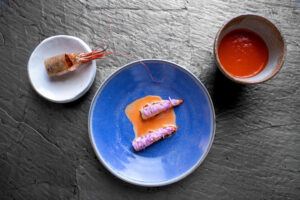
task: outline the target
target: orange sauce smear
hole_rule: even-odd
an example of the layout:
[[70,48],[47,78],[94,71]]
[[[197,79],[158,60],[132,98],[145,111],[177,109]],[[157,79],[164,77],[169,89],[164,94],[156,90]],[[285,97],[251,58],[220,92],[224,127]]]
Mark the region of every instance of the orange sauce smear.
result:
[[127,106],[125,110],[126,115],[133,125],[134,130],[136,137],[138,137],[144,135],[150,130],[155,130],[161,128],[162,128],[166,125],[175,125],[176,127],[176,117],[173,108],[161,113],[158,115],[146,120],[143,120],[140,114],[140,110],[145,104],[150,103],[157,101],[162,101],[161,97],[157,96],[149,96],[151,95],[144,97],[136,100]]
[[233,76],[240,78],[247,78],[252,77],[258,74],[263,70],[267,63],[269,55],[267,46],[261,37],[255,33],[249,30],[245,29],[237,29],[225,35],[220,44],[218,51],[220,61],[225,70]]

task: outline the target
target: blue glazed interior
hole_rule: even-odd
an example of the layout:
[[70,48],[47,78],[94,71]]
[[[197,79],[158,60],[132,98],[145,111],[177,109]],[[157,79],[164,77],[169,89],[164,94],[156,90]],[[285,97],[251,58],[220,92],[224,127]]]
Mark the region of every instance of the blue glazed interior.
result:
[[[214,135],[214,113],[210,100],[206,91],[199,81],[192,76],[187,71],[176,65],[168,62],[154,60],[144,61],[150,70],[154,78],[163,81],[159,82],[153,82],[142,63],[137,62],[123,68],[111,77],[97,93],[92,104],[90,112],[90,120],[89,125],[92,142],[98,156],[104,165],[112,172],[119,177],[130,182],[138,184],[151,184],[156,185],[177,179],[186,175],[198,164],[209,149]],[[131,143],[135,136],[132,125],[126,116],[125,112],[125,107],[133,101],[147,95],[156,95],[160,96],[164,99],[173,98],[184,99],[184,103],[174,109],[176,116],[177,125],[181,128],[171,137],[158,142],[140,152],[135,152],[132,147]]]

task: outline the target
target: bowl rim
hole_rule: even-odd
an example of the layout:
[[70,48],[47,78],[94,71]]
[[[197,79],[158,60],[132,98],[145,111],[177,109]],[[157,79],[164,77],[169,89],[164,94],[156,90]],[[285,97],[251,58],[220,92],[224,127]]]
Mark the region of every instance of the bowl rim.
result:
[[[207,89],[201,81],[190,71],[186,68],[180,65],[170,61],[162,59],[142,59],[140,60],[136,60],[126,64],[110,74],[102,83],[97,90],[91,102],[88,115],[88,132],[90,141],[93,149],[97,157],[100,162],[109,172],[123,181],[134,185],[146,187],[152,187],[165,186],[179,181],[183,179],[189,175],[197,169],[203,162],[207,156],[211,149],[214,139],[216,131],[216,116],[214,107],[213,102],[209,93]],[[210,140],[207,149],[197,163],[193,166],[187,171],[179,176],[169,180],[161,182],[155,183],[150,182],[150,183],[138,181],[124,177],[119,174],[110,168],[110,167],[101,156],[98,151],[94,140],[91,128],[91,122],[92,112],[94,108],[96,100],[103,89],[109,81],[119,73],[124,70],[139,62],[150,62],[148,61],[163,62],[168,63],[182,70],[193,78],[200,86],[203,90],[208,99],[210,105],[210,109],[212,114],[212,127]]]
[[[241,13],[243,14],[239,14],[235,15],[224,22],[221,27],[218,31],[215,37],[213,46],[214,52],[213,50],[214,54],[215,61],[220,71],[228,78],[233,81],[237,83],[248,85],[262,83],[269,80],[275,76],[281,69],[284,63],[286,56],[286,44],[285,39],[281,33],[280,29],[278,28],[272,20],[260,14],[250,13]],[[234,76],[225,70],[221,63],[219,59],[218,50],[218,42],[220,39],[220,35],[224,30],[225,28],[229,27],[231,22],[242,17],[255,17],[259,18],[271,26],[271,27],[277,34],[283,45],[282,48],[282,55],[280,55],[280,58],[274,70],[268,75],[264,78],[260,80],[256,81],[250,81],[246,79],[241,79]]]

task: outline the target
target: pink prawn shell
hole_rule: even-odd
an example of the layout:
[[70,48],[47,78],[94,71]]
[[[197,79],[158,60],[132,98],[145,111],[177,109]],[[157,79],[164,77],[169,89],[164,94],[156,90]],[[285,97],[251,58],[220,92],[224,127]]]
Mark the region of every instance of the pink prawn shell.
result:
[[148,119],[154,116],[171,108],[175,106],[179,105],[184,101],[182,100],[170,99],[168,100],[164,100],[145,105],[140,111],[141,115],[143,119]]
[[157,130],[153,131],[149,131],[146,135],[141,136],[135,139],[132,143],[133,148],[137,151],[138,151],[142,150],[159,140],[172,135],[178,128],[178,127],[173,126],[169,126],[167,127],[161,128]]

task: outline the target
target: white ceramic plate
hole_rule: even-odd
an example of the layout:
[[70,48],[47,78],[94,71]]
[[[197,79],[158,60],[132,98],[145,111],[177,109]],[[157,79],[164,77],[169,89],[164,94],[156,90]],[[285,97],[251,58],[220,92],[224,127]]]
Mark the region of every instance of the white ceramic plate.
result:
[[50,57],[65,53],[86,52],[90,52],[91,50],[87,44],[80,39],[72,36],[58,35],[46,39],[39,44],[32,53],[28,62],[28,74],[30,82],[36,92],[43,97],[50,101],[58,103],[65,103],[73,101],[77,99],[83,95],[88,91],[92,84],[94,80],[96,72],[96,61],[92,61],[87,63],[83,65],[78,69],[74,71],[60,76],[54,77],[49,77],[46,71],[44,64],[44,60]]

